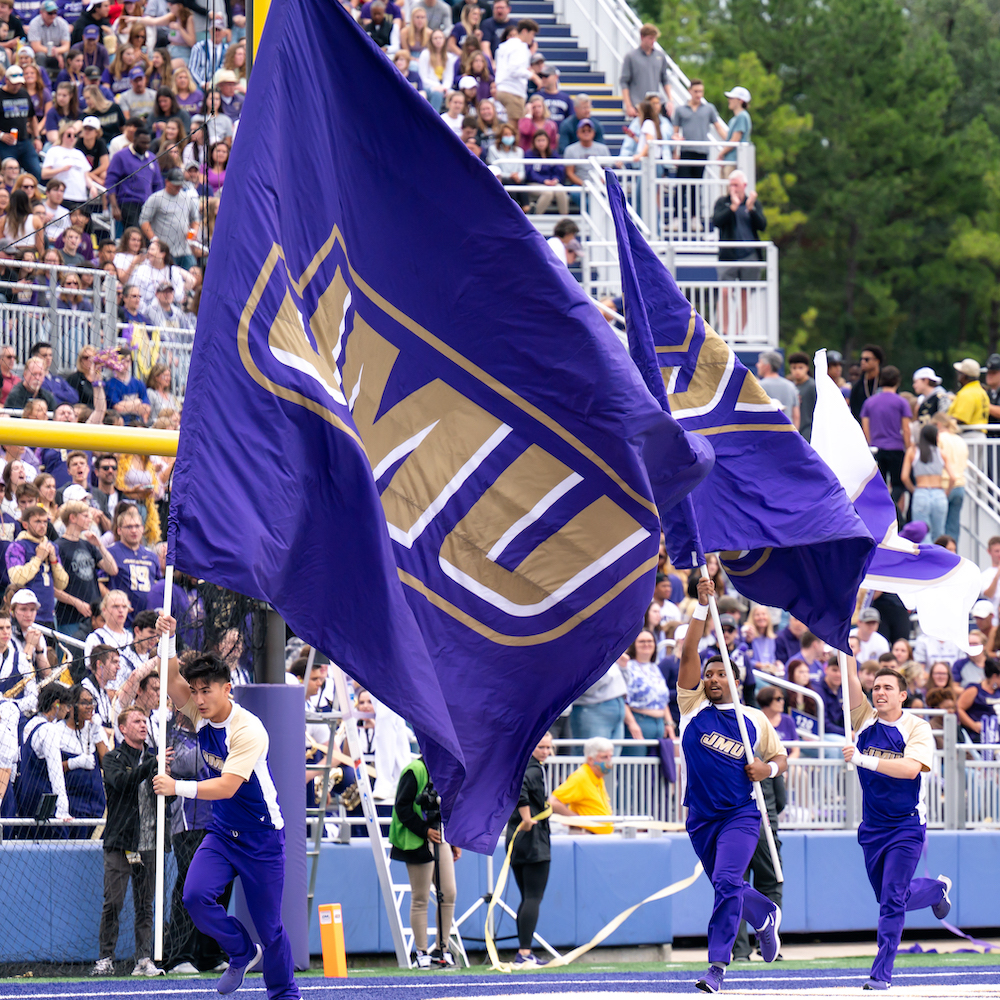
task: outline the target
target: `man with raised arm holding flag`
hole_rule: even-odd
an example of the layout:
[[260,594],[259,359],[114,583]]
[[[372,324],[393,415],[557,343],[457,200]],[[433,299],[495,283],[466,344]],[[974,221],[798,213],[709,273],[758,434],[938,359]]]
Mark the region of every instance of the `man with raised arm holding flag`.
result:
[[843,747],[844,760],[856,766],[863,793],[863,816],[858,835],[870,881],[880,906],[877,936],[878,949],[865,990],[886,990],[890,987],[895,956],[901,939],[906,911],[930,906],[936,918],[943,919],[950,910],[950,879],[942,875],[935,879],[913,877],[926,840],[926,813],[922,795],[921,773],[930,771],[935,743],[930,725],[918,716],[902,712],[907,690],[904,677],[890,667],[878,670],[872,691],[874,707],[867,702],[858,677],[855,658],[846,658],[852,725],[856,733],[856,744]]
[[[183,894],[184,905],[198,929],[215,939],[231,959],[216,988],[221,995],[232,993],[242,986],[247,973],[263,962],[263,977],[269,1000],[298,1000],[301,995],[295,980],[291,945],[281,919],[285,853],[284,821],[267,761],[269,737],[259,718],[232,701],[229,666],[213,653],[202,654],[180,668],[175,646],[176,621],[170,616],[158,616],[157,633],[170,635],[167,650],[169,694],[177,710],[191,720],[197,732],[199,749],[211,776],[203,780],[177,780],[165,774],[152,778],[156,794],[215,802],[208,830],[189,867]],[[243,924],[220,904],[219,897],[238,874],[262,946],[254,942]]]
[[681,713],[681,748],[687,770],[687,789],[684,804],[688,808],[687,828],[693,847],[714,887],[716,897],[708,927],[709,968],[695,985],[704,992],[719,993],[743,917],[756,929],[761,954],[766,962],[772,962],[779,952],[781,909],[743,879],[760,837],[761,818],[751,784],[787,771],[787,753],[767,717],[757,709],[743,708],[748,735],[758,758],[745,764],[744,747],[721,656],[708,658],[702,675],[698,646],[715,584],[708,578],[698,582],[698,605],[684,640],[677,684],[677,698]]

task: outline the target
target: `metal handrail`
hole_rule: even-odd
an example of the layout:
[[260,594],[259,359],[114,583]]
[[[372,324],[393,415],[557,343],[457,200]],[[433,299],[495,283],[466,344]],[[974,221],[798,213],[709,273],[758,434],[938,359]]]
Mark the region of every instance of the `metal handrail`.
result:
[[817,706],[818,739],[821,743],[825,737],[825,707],[819,695],[812,690],[766,672],[754,669],[753,672],[755,680],[764,682],[768,685],[774,686],[800,694],[814,700]]

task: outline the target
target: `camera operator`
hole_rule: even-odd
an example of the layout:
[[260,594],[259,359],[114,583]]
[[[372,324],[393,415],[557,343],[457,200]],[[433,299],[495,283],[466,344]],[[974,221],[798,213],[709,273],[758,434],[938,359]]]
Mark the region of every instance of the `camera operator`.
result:
[[[392,859],[406,863],[411,892],[410,925],[413,933],[417,968],[424,969],[439,966],[454,966],[454,960],[447,947],[455,908],[456,890],[454,863],[461,855],[461,850],[445,843],[441,827],[440,799],[433,786],[423,759],[418,757],[405,767],[400,775],[389,833]],[[433,953],[427,951],[427,912],[432,880],[436,888],[437,938]]]

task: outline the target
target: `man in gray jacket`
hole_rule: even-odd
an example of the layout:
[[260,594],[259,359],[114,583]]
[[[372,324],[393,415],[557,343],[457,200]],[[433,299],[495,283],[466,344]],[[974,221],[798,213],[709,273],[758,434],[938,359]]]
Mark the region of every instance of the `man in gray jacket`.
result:
[[655,25],[646,23],[641,27],[639,47],[627,54],[623,60],[620,81],[624,113],[631,119],[638,114],[637,107],[647,93],[659,93],[661,86],[665,96],[667,118],[673,118],[674,109],[669,82],[667,58],[663,51],[654,49],[660,32]]

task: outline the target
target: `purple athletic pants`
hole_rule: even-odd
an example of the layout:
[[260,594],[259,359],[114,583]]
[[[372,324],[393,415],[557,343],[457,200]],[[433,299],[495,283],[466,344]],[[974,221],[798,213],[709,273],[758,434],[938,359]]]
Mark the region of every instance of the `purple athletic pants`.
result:
[[741,921],[744,917],[755,929],[759,929],[776,909],[775,904],[745,881],[744,877],[757,846],[761,828],[761,817],[756,805],[751,803],[752,809],[743,808],[735,813],[711,817],[700,817],[689,811],[687,829],[694,849],[712,883],[715,893],[713,910],[708,927],[708,958],[710,963],[729,964]]
[[887,828],[873,828],[862,823],[859,829],[858,839],[863,849],[868,876],[880,906],[877,936],[878,951],[871,970],[871,978],[887,983],[891,982],[894,961],[903,931],[906,911],[922,909],[940,902],[944,894],[944,884],[936,879],[913,878],[925,841],[925,826],[917,824]]
[[246,965],[255,955],[254,945],[246,928],[237,918],[228,914],[218,901],[228,883],[239,875],[245,897],[263,948],[263,978],[269,1000],[297,1000],[301,995],[294,978],[294,964],[289,940],[280,918],[284,875],[284,833],[275,830],[241,831],[236,835],[209,830],[191,861],[184,887],[183,902],[197,928],[216,940],[235,966]]

